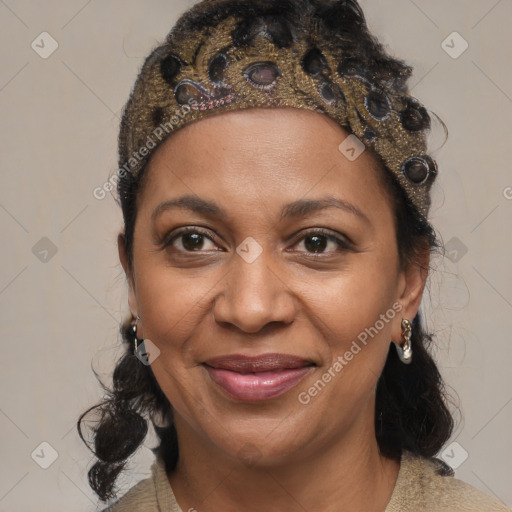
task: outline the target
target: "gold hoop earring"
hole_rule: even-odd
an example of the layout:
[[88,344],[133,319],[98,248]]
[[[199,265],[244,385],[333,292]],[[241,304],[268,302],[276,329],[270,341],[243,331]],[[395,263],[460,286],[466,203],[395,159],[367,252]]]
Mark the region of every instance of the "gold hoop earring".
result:
[[412,360],[412,348],[411,344],[412,326],[408,319],[403,319],[401,324],[403,343],[401,346],[399,344],[395,344],[398,355],[402,363],[406,364],[410,364]]

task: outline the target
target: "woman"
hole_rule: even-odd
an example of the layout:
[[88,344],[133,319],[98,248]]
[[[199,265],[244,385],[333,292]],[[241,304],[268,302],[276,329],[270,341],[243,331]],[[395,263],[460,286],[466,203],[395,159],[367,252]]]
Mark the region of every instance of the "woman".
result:
[[406,64],[389,56],[368,30],[357,1],[298,0],[268,1],[205,0],[191,8],[146,60],[125,109],[120,129],[118,189],[125,225],[118,238],[119,255],[129,286],[130,317],[121,328],[127,351],[114,369],[113,388],[98,409],[101,418],[94,430],[94,451],[98,460],[89,472],[90,484],[103,501],[116,498],[115,483],[127,460],[143,442],[150,423],[160,438],[151,474],[106,510],[117,511],[237,510],[306,511],[503,511],[505,506],[454,478],[450,467],[434,457],[450,436],[453,424],[438,371],[427,349],[430,339],[418,313],[433,251],[440,247],[428,218],[431,188],[438,166],[426,152],[426,136],[432,121],[425,108],[408,94],[406,82],[412,71]]

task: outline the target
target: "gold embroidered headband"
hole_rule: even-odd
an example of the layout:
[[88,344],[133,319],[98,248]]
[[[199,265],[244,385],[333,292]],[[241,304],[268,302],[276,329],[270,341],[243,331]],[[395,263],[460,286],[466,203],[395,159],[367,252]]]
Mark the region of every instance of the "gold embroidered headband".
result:
[[430,129],[430,118],[425,108],[408,93],[406,82],[413,70],[406,64],[389,56],[367,29],[364,15],[356,1],[296,0],[265,1],[261,0],[204,0],[195,5],[180,18],[163,43],[152,51],[143,64],[123,113],[119,138],[119,172],[137,176],[159,144],[168,136],[187,124],[216,113],[249,108],[287,107],[302,108],[324,113],[357,137],[367,147],[371,147],[395,177],[418,212],[426,219],[430,206],[430,188],[438,173],[436,162],[427,154],[426,132]]

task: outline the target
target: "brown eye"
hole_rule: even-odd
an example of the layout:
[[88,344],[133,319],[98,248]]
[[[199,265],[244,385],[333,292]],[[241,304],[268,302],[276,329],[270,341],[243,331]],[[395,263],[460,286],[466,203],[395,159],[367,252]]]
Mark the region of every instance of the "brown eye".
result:
[[187,250],[192,250],[201,249],[204,243],[204,239],[203,235],[196,233],[187,233],[182,236],[182,243],[183,247]]
[[305,238],[305,246],[308,251],[315,252],[323,252],[328,244],[328,239],[324,236],[311,235]]
[[[169,247],[173,247],[178,252],[196,252],[218,250],[216,245],[210,236],[197,228],[187,228],[175,234],[167,241],[165,241],[161,244],[163,249]],[[211,247],[208,247],[208,241],[211,242]]]
[[307,253],[320,254],[329,254],[351,250],[350,244],[342,238],[336,236],[329,232],[319,231],[317,230],[306,234],[293,245],[303,245]]

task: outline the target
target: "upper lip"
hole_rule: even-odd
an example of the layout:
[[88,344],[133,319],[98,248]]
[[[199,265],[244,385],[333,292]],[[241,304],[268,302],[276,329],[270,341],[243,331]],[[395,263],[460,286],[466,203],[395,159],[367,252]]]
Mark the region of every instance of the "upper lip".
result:
[[221,356],[209,359],[203,363],[209,366],[218,369],[222,369],[229,370],[241,373],[252,373],[279,370],[300,368],[314,364],[312,361],[296,356],[286,354],[272,353],[268,353],[255,356],[237,354]]

